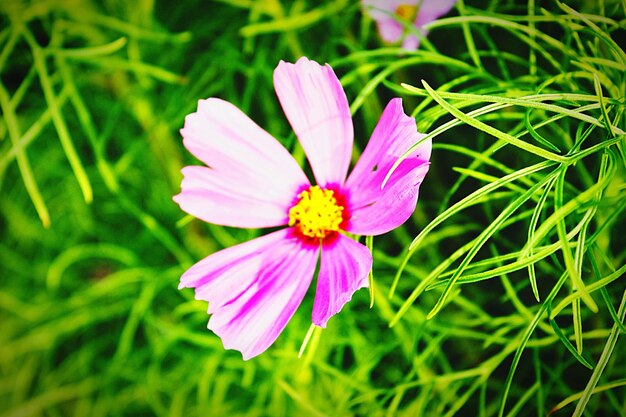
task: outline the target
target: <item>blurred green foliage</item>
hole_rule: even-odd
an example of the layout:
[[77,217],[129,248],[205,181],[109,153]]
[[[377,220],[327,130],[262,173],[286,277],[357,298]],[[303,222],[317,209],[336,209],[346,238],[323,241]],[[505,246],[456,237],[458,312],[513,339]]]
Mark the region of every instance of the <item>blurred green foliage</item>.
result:
[[[374,25],[356,1],[252,0],[186,1],[6,0],[0,3],[0,410],[1,416],[227,416],[405,416],[626,415],[626,350],[624,346],[626,228],[625,161],[626,23],[624,1],[460,1],[449,16],[433,23],[420,51],[410,53],[379,41]],[[191,290],[177,291],[178,278],[186,268],[209,253],[259,235],[260,231],[216,227],[184,215],[170,198],[179,191],[181,166],[198,163],[184,150],[178,130],[199,99],[216,96],[233,102],[304,161],[303,154],[282,113],[272,87],[272,71],[280,60],[293,61],[302,55],[332,65],[341,78],[354,111],[357,145],[362,149],[388,99],[397,95],[435,144],[430,174],[421,188],[417,212],[405,226],[374,241],[374,308],[366,291],[360,291],[323,332],[315,330],[302,358],[297,355],[310,323],[312,291],[274,346],[261,356],[244,363],[239,353],[224,350],[219,339],[206,329],[206,303],[194,301]]]

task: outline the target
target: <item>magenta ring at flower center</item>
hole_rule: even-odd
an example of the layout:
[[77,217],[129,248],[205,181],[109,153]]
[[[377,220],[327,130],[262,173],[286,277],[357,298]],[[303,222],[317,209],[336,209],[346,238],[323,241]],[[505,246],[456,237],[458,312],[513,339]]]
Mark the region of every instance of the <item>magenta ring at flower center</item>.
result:
[[288,225],[292,227],[296,235],[306,243],[318,245],[320,241],[327,242],[334,239],[339,232],[347,228],[349,217],[347,199],[337,186],[322,187],[315,185],[303,189],[298,193],[288,213],[289,219]]

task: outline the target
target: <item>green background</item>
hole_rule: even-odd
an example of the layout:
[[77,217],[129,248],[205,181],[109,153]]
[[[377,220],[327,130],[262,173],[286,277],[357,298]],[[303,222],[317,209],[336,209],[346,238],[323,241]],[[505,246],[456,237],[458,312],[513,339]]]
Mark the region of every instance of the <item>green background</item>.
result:
[[[626,351],[624,339],[626,249],[624,119],[626,71],[625,1],[459,1],[449,15],[429,25],[430,34],[416,53],[381,43],[374,23],[355,1],[253,0],[187,1],[5,0],[0,9],[0,416],[467,416],[626,415]],[[193,290],[177,291],[179,276],[193,263],[214,252],[264,233],[214,226],[185,215],[171,199],[180,189],[181,167],[198,163],[183,147],[178,131],[201,98],[218,97],[232,102],[285,145],[304,164],[304,156],[274,94],[271,74],[280,60],[293,62],[301,56],[331,64],[343,83],[354,117],[357,159],[389,98],[399,97],[434,144],[430,172],[421,188],[417,211],[403,227],[374,239],[373,308],[368,290],[360,290],[324,331],[315,330],[298,359],[310,322],[313,288],[281,336],[265,353],[245,363],[238,352],[224,350],[219,338],[206,329],[206,303],[193,300]]]

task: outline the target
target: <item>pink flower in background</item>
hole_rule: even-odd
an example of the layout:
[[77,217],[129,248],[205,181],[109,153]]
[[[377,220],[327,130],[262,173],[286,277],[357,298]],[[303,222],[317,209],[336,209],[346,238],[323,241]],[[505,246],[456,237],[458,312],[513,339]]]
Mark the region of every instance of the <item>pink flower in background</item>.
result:
[[420,40],[418,36],[409,33],[404,37],[405,29],[398,19],[413,23],[413,26],[420,31],[423,36],[427,36],[428,31],[422,26],[433,21],[446,14],[450,11],[456,2],[456,0],[362,0],[363,7],[377,23],[380,36],[385,42],[394,43],[403,39],[402,48],[409,50],[416,50],[419,46]]
[[225,348],[239,350],[245,360],[262,353],[275,341],[301,302],[311,283],[321,253],[321,257],[312,315],[313,324],[321,327],[349,301],[356,290],[367,286],[373,258],[366,246],[346,236],[343,232],[359,235],[376,235],[388,232],[404,223],[415,209],[419,186],[428,170],[431,150],[431,141],[425,141],[400,164],[382,189],[382,182],[394,162],[424,135],[417,132],[415,120],[404,114],[400,98],[391,100],[385,109],[364,152],[346,180],[353,146],[353,126],[346,96],[338,79],[329,65],[322,66],[303,57],[294,64],[280,62],[274,73],[275,88],[282,107],[309,160],[317,185],[312,185],[290,153],[276,140],[230,103],[216,98],[199,101],[197,111],[187,116],[182,133],[185,147],[207,166],[188,166],[183,169],[182,192],[173,198],[184,211],[210,223],[245,228],[286,227],[250,241],[217,252],[200,261],[183,274],[179,288],[195,287],[195,297],[209,302],[208,313],[212,314],[207,326],[222,339]]

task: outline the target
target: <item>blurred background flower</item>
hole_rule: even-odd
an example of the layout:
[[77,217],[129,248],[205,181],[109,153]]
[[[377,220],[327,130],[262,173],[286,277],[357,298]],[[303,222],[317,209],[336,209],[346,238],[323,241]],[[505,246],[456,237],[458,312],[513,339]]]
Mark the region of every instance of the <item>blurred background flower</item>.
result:
[[401,42],[402,49],[411,50],[416,50],[419,46],[421,38],[427,36],[428,30],[425,25],[450,12],[457,0],[362,0],[363,9],[375,20],[380,36],[385,42],[392,43]]

